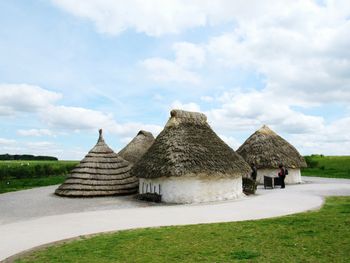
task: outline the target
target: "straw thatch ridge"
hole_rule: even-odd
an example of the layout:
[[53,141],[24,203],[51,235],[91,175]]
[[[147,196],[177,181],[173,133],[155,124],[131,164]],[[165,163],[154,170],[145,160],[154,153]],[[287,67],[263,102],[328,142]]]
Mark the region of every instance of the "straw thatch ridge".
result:
[[239,148],[236,153],[240,154],[248,163],[254,163],[257,168],[277,168],[281,164],[288,168],[296,168],[307,167],[306,163],[304,159],[299,153],[294,146],[293,146],[284,139],[269,128],[268,126],[264,125],[247,139]]
[[154,143],[141,159],[135,164],[130,173],[141,178],[151,178],[177,176],[202,176],[211,177],[215,176],[230,177],[239,177],[250,173],[250,168],[248,164],[224,142],[219,138],[206,121],[206,116],[201,113],[189,112],[177,110],[172,110],[171,116],[164,129],[157,137]]
[[151,146],[155,140],[152,134],[152,133],[142,130],[140,131],[139,131],[137,135],[118,153],[119,156],[133,164],[135,164],[146,152]]
[[105,142],[102,135],[102,130],[100,130],[99,138],[97,143],[84,158],[71,172],[63,184],[56,189],[55,194],[60,196],[75,197],[85,197],[132,194],[137,192],[138,184],[138,179],[130,174],[131,164],[115,153]]

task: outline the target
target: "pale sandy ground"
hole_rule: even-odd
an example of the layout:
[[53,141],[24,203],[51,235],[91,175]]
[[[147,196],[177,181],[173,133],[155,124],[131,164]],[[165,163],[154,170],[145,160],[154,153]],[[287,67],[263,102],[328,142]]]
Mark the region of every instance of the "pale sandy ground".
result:
[[304,177],[305,184],[288,186],[284,189],[272,189],[266,190],[259,188],[256,195],[232,201],[186,205],[158,205],[137,201],[131,197],[115,197],[87,199],[75,199],[61,198],[51,195],[56,186],[45,187],[0,195],[0,261],[10,256],[44,244],[74,237],[96,233],[134,228],[207,223],[252,220],[286,215],[319,208],[323,203],[325,196],[344,195],[350,195],[350,180],[342,179],[331,179]]

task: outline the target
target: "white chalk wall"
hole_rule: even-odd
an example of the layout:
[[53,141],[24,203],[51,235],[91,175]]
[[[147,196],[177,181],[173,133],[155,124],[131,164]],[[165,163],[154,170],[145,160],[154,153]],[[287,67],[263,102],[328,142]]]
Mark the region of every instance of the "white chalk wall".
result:
[[243,196],[242,187],[242,178],[215,178],[185,177],[160,177],[162,178],[148,179],[140,178],[139,191],[140,193],[155,192],[162,195],[162,201],[169,203],[194,203],[215,201],[235,199]]
[[[285,182],[285,184],[295,184],[300,183],[302,182],[301,177],[300,169],[294,169],[288,168],[288,175],[286,175]],[[278,177],[278,175],[279,169],[258,169],[257,172],[257,182],[261,184],[265,183],[264,182],[264,176],[267,176]]]

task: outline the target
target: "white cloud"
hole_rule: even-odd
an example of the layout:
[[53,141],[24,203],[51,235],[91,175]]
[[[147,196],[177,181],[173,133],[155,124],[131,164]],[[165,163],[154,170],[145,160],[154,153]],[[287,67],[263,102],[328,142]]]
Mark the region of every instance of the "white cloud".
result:
[[[49,91],[39,87],[23,84],[0,84],[0,102],[3,108],[0,108],[0,114],[13,114],[20,111],[24,114],[30,112],[35,113],[34,117],[51,129],[44,128],[40,129],[33,128],[31,129],[21,129],[17,130],[17,134],[21,136],[55,136],[63,132],[96,131],[101,127],[108,132],[119,136],[121,140],[135,136],[138,131],[142,129],[150,131],[156,136],[162,129],[159,125],[152,125],[136,122],[121,123],[117,122],[112,114],[81,107],[70,107],[62,105],[56,105],[56,101],[62,97],[61,94]],[[15,143],[15,141],[0,139],[0,144],[8,148],[4,149],[21,151],[21,149],[30,149],[35,146],[37,150],[40,145],[33,144],[29,144],[25,147]],[[1,111],[6,107],[6,111]],[[49,144],[41,144],[45,146]]]
[[210,96],[202,96],[200,99],[205,102],[209,103],[214,101],[214,98]]
[[22,142],[14,140],[8,139],[4,139],[0,138],[0,152],[2,153],[17,154],[22,154],[45,155],[49,155],[58,156],[60,153],[62,156],[62,150],[60,149],[60,145],[57,144],[52,142],[47,141],[27,142]]
[[264,15],[258,15],[255,19],[249,20],[238,18],[236,27],[233,31],[211,38],[209,42],[200,45],[206,45],[208,57],[218,65],[258,72],[266,78],[266,89],[277,94],[283,94],[287,98],[298,99],[293,104],[306,105],[326,103],[330,101],[341,101],[345,102],[350,100],[350,52],[346,47],[350,46],[350,38],[348,32],[350,32],[350,3],[343,7],[335,7],[338,2],[326,2],[324,7],[310,1],[296,1],[280,9],[271,9]]
[[195,68],[199,67],[203,65],[205,61],[205,50],[201,47],[192,43],[186,42],[178,42],[173,45],[173,50],[174,48],[176,58],[175,63],[180,66],[184,68]]
[[283,100],[283,96],[279,96],[265,91],[252,91],[246,92],[238,90],[230,92],[226,92],[217,100],[221,103],[220,107],[208,111],[207,113],[211,121],[215,126],[227,131],[232,130],[253,130],[264,124],[266,124],[277,128],[282,131],[290,133],[305,133],[314,132],[325,124],[322,117],[307,115],[292,109],[287,101]]
[[[201,79],[200,75],[194,71],[204,66],[225,67],[259,73],[266,80],[266,89],[277,94],[283,93],[286,98],[294,99],[294,105],[305,106],[319,105],[331,101],[335,102],[339,101],[346,102],[350,100],[350,38],[348,33],[350,29],[350,5],[348,1],[323,1],[322,4],[316,1],[303,0],[295,1],[245,1],[241,3],[226,0],[210,1],[174,1],[165,1],[180,6],[185,5],[187,11],[175,8],[171,14],[175,28],[177,24],[177,16],[181,17],[181,12],[193,12],[192,18],[197,23],[189,23],[183,28],[233,21],[232,30],[217,36],[211,37],[207,43],[196,44],[187,42],[178,42],[173,45],[175,59],[171,60],[157,57],[144,61],[144,65],[151,73],[152,80],[161,81],[173,81],[194,83],[198,84]],[[152,16],[152,21],[162,23],[162,14],[164,6],[160,5],[154,12],[158,14]],[[147,6],[151,9],[153,1],[149,1],[144,5],[139,5],[131,12],[137,12]],[[110,2],[99,3],[92,1],[88,1],[89,5],[93,2],[99,7],[106,7],[114,4]],[[135,27],[132,23],[127,22],[128,27]],[[123,4],[120,8],[126,8],[127,4]],[[199,17],[204,17],[203,22]]]
[[163,82],[171,82],[188,83],[192,84],[197,85],[201,83],[201,79],[198,74],[193,71],[202,67],[206,60],[205,55],[206,53],[204,49],[198,45],[192,43],[186,42],[176,42],[171,46],[175,53],[175,57],[173,61],[172,60],[156,57],[150,58],[143,60],[140,64],[149,72],[150,76],[154,81]]
[[[237,21],[242,22],[258,21],[272,15],[280,14],[282,18],[286,13],[301,10],[305,14],[304,9],[316,13],[318,5],[309,0],[287,0],[283,1],[267,0],[263,1],[255,0],[240,1],[224,0],[169,0],[165,1],[161,0],[150,0],[146,1],[134,0],[125,1],[121,0],[51,0],[55,5],[76,16],[93,22],[99,32],[113,35],[117,35],[126,30],[131,29],[152,36],[159,36],[171,33],[179,33],[190,28],[217,25],[218,24]],[[350,8],[346,1],[327,1],[326,4],[331,11],[335,10],[345,15]],[[287,20],[281,22],[288,23],[291,21]],[[294,19],[301,18],[295,16]],[[301,25],[300,20],[298,20],[299,25]]]
[[[256,91],[244,92],[236,89],[236,91],[224,93],[221,97],[216,98],[216,102],[221,103],[221,106],[206,112],[210,124],[230,146],[236,149],[247,137],[264,124],[268,125],[274,130],[290,142],[303,154],[321,153],[327,155],[348,155],[350,147],[350,136],[348,132],[350,128],[350,117],[346,117],[330,122],[326,122],[323,117],[310,115],[295,110],[278,97],[265,91]],[[243,141],[235,140],[233,136],[227,137],[226,134],[233,134]],[[229,142],[231,137],[234,142]]]
[[94,110],[78,107],[56,106],[51,106],[41,116],[44,122],[51,127],[62,130],[81,131],[96,131],[101,128],[108,132],[124,137],[130,137],[135,135],[139,130],[144,129],[156,134],[160,133],[161,127],[154,125],[150,125],[139,123],[121,123],[116,122],[113,115]]
[[150,74],[150,78],[158,82],[180,82],[188,83],[197,85],[201,82],[199,76],[194,73],[183,68],[175,62],[166,59],[158,58],[149,58],[140,63],[148,70]]
[[[165,1],[161,0],[150,0],[146,1],[134,0],[125,1],[121,0],[52,0],[57,6],[76,16],[88,19],[94,23],[99,32],[115,35],[131,28],[138,32],[142,32],[152,36],[159,36],[168,33],[178,33],[189,28],[199,26],[203,26],[209,23],[210,18],[208,12],[211,12],[210,7],[219,7],[217,4],[209,3],[214,1],[202,0],[169,0]],[[219,1],[221,3],[230,1]]]
[[315,153],[329,155],[349,155],[350,143],[350,136],[348,132],[350,128],[350,117],[346,117],[330,123],[330,124],[323,127],[318,131],[314,133],[306,134],[297,134],[290,136],[290,140],[304,153],[309,154]]
[[47,107],[61,98],[62,96],[61,94],[43,89],[37,86],[25,84],[0,84],[0,115],[11,115],[17,112],[34,112],[38,111]]
[[186,110],[189,111],[200,112],[200,106],[194,102],[186,103],[185,104],[177,100],[173,102],[172,103],[169,110],[176,109]]
[[12,145],[16,143],[16,141],[11,139],[0,138],[0,146],[5,146]]
[[110,124],[114,122],[113,116],[109,114],[105,114],[101,112],[89,109],[78,107],[56,106],[52,106],[47,108],[47,110],[41,114],[41,118],[50,126],[57,127],[69,130],[83,130],[103,128],[106,125],[110,126]]
[[17,131],[17,134],[21,136],[32,136],[36,137],[45,136],[52,136],[54,135],[52,131],[48,129],[31,129],[23,130],[25,129],[21,129]]
[[87,153],[89,149],[84,149],[80,147],[73,146],[73,145],[65,149],[61,144],[53,142],[47,141],[31,141],[25,142],[8,139],[0,138],[0,153],[5,154],[3,153],[14,154],[25,154],[40,155],[53,156],[57,157],[62,160],[81,160]]
[[40,141],[38,142],[28,142],[25,144],[27,149],[31,152],[39,152],[39,153],[43,151],[56,150],[58,146],[57,144],[52,142],[46,141]]

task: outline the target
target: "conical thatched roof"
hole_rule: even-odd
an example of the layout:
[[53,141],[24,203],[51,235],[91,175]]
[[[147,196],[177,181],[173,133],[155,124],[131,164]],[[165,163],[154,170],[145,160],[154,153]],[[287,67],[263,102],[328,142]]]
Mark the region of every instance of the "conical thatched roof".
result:
[[278,168],[279,165],[282,164],[286,167],[291,168],[296,168],[307,167],[306,163],[304,159],[294,147],[284,139],[271,130],[268,126],[264,125],[247,139],[240,147],[237,151],[248,163],[254,163],[257,168]]
[[76,166],[63,184],[56,189],[55,194],[62,196],[75,197],[83,197],[102,196],[124,194],[131,194],[137,192],[138,184],[138,180],[135,176],[131,176],[129,172],[131,168],[131,164],[116,154],[105,142],[102,136],[102,131],[101,129],[97,144],[89,152],[81,162]]
[[239,177],[250,173],[250,166],[224,142],[220,139],[207,123],[207,119],[205,115],[201,113],[190,112],[178,110],[171,110],[171,116],[164,129],[157,137],[154,143],[141,159],[136,163],[132,169],[131,173],[141,178],[151,178],[177,176],[193,176],[216,177],[224,176],[227,177]]
[[151,146],[155,140],[152,134],[152,133],[142,130],[140,131],[139,131],[137,135],[129,143],[117,154],[120,156],[124,159],[132,163],[133,164],[137,162],[145,153]]

